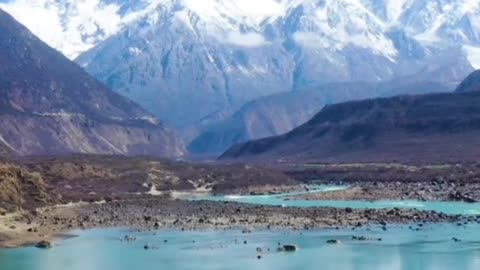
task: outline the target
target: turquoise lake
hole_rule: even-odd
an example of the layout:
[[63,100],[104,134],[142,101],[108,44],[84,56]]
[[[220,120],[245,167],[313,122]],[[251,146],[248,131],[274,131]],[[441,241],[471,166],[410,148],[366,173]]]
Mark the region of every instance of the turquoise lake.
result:
[[[428,226],[419,231],[413,231],[405,227],[395,227],[386,232],[379,229],[350,231],[352,230],[306,232],[302,234],[298,232],[258,232],[251,234],[243,234],[237,231],[186,232],[170,231],[160,231],[155,235],[151,233],[137,233],[126,230],[95,230],[79,232],[77,237],[57,242],[51,250],[42,250],[34,248],[23,248],[8,250],[0,250],[0,270],[163,270],[177,269],[182,270],[197,269],[201,270],[214,269],[223,270],[268,269],[285,270],[289,269],[300,270],[304,269],[351,270],[480,270],[480,226],[457,227],[453,225],[442,224]],[[293,253],[280,253],[275,251],[278,242],[296,244],[300,249]],[[382,237],[382,241],[357,242],[350,239],[352,235],[362,235],[370,237]],[[130,243],[119,241],[126,234],[137,237],[137,241]],[[265,250],[269,248],[273,251],[262,255],[262,259],[257,259],[257,246]],[[340,239],[342,243],[334,245],[326,244],[326,239]],[[143,250],[146,243],[159,249]],[[451,237],[461,238],[462,242],[452,242]]]
[[[306,231],[308,232],[268,231],[260,231],[249,234],[243,234],[239,231],[217,231],[187,232],[175,231],[139,232],[123,229],[114,229],[79,231],[72,232],[76,237],[56,242],[52,249],[42,250],[30,247],[0,250],[0,270],[164,270],[177,269],[222,270],[269,269],[282,270],[286,269],[367,270],[480,270],[480,224],[457,226],[453,224],[429,224],[423,227],[411,224],[391,227],[386,232],[376,227],[357,229]],[[199,197],[195,200],[231,201],[256,204],[308,207],[316,206],[364,208],[416,208],[426,210],[433,210],[450,214],[460,214],[473,215],[480,213],[480,204],[471,204],[456,202],[384,201],[373,202],[353,201],[301,201],[287,200],[288,196],[312,192],[321,192],[348,188],[344,186],[333,187],[317,186],[310,191],[260,196],[233,196]],[[279,243],[298,245],[299,251],[292,253],[276,252]],[[360,242],[351,240],[353,235],[374,238],[382,238],[382,241],[368,241]],[[126,235],[133,236],[138,239],[133,242],[120,241]],[[329,239],[341,240],[340,244],[326,244]],[[145,243],[155,249],[144,250]],[[261,248],[265,252],[257,254],[257,248]],[[452,241],[453,236],[463,241]]]

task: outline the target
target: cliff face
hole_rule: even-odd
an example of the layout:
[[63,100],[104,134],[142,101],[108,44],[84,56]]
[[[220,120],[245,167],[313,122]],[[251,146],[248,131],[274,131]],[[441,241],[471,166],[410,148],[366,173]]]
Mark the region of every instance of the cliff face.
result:
[[109,90],[102,84],[87,74],[82,68],[42,42],[9,15],[0,9],[0,94],[0,153],[12,155],[34,155],[80,153],[97,153],[130,155],[141,154],[169,157],[182,156],[184,147],[181,142],[176,139],[172,131],[164,127],[154,118],[134,103]]

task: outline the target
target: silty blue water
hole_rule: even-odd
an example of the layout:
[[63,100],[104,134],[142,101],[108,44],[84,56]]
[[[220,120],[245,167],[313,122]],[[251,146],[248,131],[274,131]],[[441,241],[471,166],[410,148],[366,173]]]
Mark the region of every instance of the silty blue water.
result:
[[341,200],[330,201],[318,200],[294,200],[290,198],[292,196],[320,192],[339,190],[348,188],[348,186],[315,186],[308,191],[287,193],[271,195],[249,195],[245,196],[237,195],[215,196],[200,196],[193,199],[198,200],[225,201],[253,204],[290,207],[329,207],[344,208],[349,207],[355,209],[375,209],[396,208],[408,208],[429,211],[434,211],[452,215],[480,215],[480,203],[449,202],[439,201],[394,200],[362,201],[353,200],[349,201]]
[[[323,230],[311,232],[261,231],[248,234],[232,231],[181,232],[177,231],[139,232],[119,229],[79,231],[77,237],[57,242],[51,250],[42,250],[31,247],[6,250],[0,250],[0,270],[126,270],[217,269],[221,270],[270,269],[281,270],[285,269],[366,270],[480,270],[480,224],[461,226],[451,224],[434,224],[424,226],[410,225],[391,227],[386,232],[378,228],[365,228],[358,230]],[[333,187],[319,186],[309,191],[263,196],[219,196],[195,198],[219,201],[234,201],[255,204],[277,205],[303,207],[318,206],[364,208],[387,208],[394,207],[432,210],[452,214],[478,214],[479,204],[439,202],[397,201],[378,201],[374,202],[354,201],[301,201],[287,200],[289,196],[312,192],[319,192],[348,188],[343,186]],[[292,253],[275,252],[279,242],[298,245],[299,251]],[[383,239],[360,242],[352,240],[352,234]],[[120,241],[126,234],[137,237],[136,241],[130,242]],[[341,240],[340,244],[332,245],[325,242],[330,239]],[[461,239],[461,242],[453,241],[453,237]],[[257,253],[258,246],[262,249],[263,253]],[[144,250],[146,243],[151,249]]]
[[[311,232],[267,232],[263,231],[246,234],[235,231],[217,231],[195,232],[163,231],[143,233],[117,229],[78,232],[78,237],[57,242],[52,249],[21,248],[8,250],[0,250],[0,269],[5,270],[165,270],[208,270],[243,270],[248,269],[303,270],[429,270],[480,270],[480,225],[472,225],[462,227],[446,224],[426,225],[419,231],[411,230],[407,226],[390,228],[386,233],[378,228],[357,230],[326,230]],[[279,242],[298,245],[299,251],[292,253],[275,252]],[[374,240],[362,242],[352,240],[352,235],[361,235],[373,238],[382,238],[382,241]],[[133,242],[120,241],[127,234],[138,239]],[[332,245],[325,242],[330,239],[338,239],[342,243]],[[464,240],[460,242],[453,241],[452,236]],[[146,243],[154,249],[143,250]],[[265,252],[257,254],[257,247]]]

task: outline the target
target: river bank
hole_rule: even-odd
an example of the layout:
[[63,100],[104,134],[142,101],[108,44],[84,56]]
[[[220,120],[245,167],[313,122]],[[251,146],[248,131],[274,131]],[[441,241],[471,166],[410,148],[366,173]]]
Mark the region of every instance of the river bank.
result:
[[329,192],[303,194],[291,197],[292,199],[301,200],[362,200],[366,201],[389,200],[407,200],[430,201],[454,201],[472,203],[480,202],[480,183],[464,183],[434,180],[426,182],[406,182],[392,181],[388,182],[368,181],[341,181],[319,182],[319,183],[331,185],[342,185],[349,186],[348,189]]
[[456,223],[460,226],[469,223],[476,223],[480,221],[480,217],[473,216],[467,217],[446,215],[441,213],[419,211],[412,209],[371,209],[361,210],[357,209],[315,208],[301,208],[252,205],[226,202],[190,201],[173,200],[166,198],[154,197],[146,199],[133,199],[126,201],[116,201],[100,203],[76,204],[65,206],[56,206],[39,209],[33,213],[18,213],[0,217],[0,247],[13,247],[25,245],[31,245],[42,240],[50,241],[59,238],[68,237],[67,232],[77,229],[128,227],[140,230],[152,230],[164,228],[172,228],[182,230],[222,230],[239,229],[247,232],[253,230],[308,230],[330,228],[358,228],[366,226],[381,226],[387,231],[390,224],[412,224],[413,228],[429,223]]
[[[78,229],[107,228],[125,227],[146,230],[169,228],[192,230],[214,229],[219,230],[239,229],[244,230],[305,230],[329,228],[352,228],[375,225],[387,228],[389,224],[411,224],[414,228],[420,224],[445,222],[461,225],[480,221],[475,211],[469,211],[469,215],[463,217],[450,211],[451,216],[441,212],[423,211],[412,209],[402,204],[403,200],[473,202],[480,199],[480,166],[472,165],[431,166],[381,165],[376,164],[312,165],[266,168],[236,164],[194,164],[138,158],[90,156],[76,156],[65,158],[37,158],[5,162],[0,169],[0,176],[4,179],[0,197],[0,246],[9,247],[33,244],[39,241],[66,237],[65,233]],[[289,196],[278,198],[269,205],[255,205],[231,201],[188,201],[193,195],[214,196],[232,194],[264,197],[273,194],[281,194],[295,192]],[[359,201],[397,200],[401,203],[389,207],[374,207],[364,204],[352,206]],[[318,184],[344,185],[350,188],[324,192],[312,192],[312,187]],[[295,199],[310,202],[302,207],[279,207],[291,205]],[[315,202],[323,200],[329,204],[320,205]],[[89,202],[66,205],[69,202]]]

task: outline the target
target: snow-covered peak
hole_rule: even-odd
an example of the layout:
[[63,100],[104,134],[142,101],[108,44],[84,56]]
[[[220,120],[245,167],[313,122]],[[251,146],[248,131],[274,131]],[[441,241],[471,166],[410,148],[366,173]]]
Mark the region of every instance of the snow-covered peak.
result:
[[98,42],[118,32],[121,24],[121,18],[118,14],[119,10],[119,5],[105,3],[99,0],[89,0],[85,1],[67,0],[63,1],[49,0],[17,0],[0,3],[0,7],[10,13],[18,20],[26,26],[35,34],[52,46],[58,49],[68,56],[72,58],[96,45]]
[[197,13],[203,20],[212,22],[220,20],[223,18],[233,19],[244,24],[254,27],[259,25],[266,20],[273,17],[277,17],[283,15],[285,11],[285,5],[274,0],[244,0],[240,1],[230,0],[221,1],[215,0],[205,0],[201,1],[195,0],[183,0],[185,7]]
[[393,59],[397,54],[392,42],[387,36],[391,28],[405,28],[408,35],[427,45],[446,42],[463,42],[471,51],[480,46],[480,0],[434,0],[430,1],[418,0],[286,0],[80,0],[0,0],[0,7],[10,13],[42,39],[71,58],[75,57],[132,24],[148,17],[152,25],[160,20],[159,16],[175,16],[194,30],[192,25],[201,21],[203,34],[210,34],[218,36],[219,40],[242,46],[260,46],[268,44],[263,35],[264,26],[278,21],[287,21],[292,14],[300,8],[304,11],[296,24],[297,29],[288,29],[299,44],[309,48],[329,48],[334,50],[341,49],[350,44],[366,48]]
[[232,23],[237,25],[241,24],[254,29],[259,27],[265,20],[277,18],[285,14],[289,1],[282,2],[273,0],[200,0],[71,0],[0,0],[0,7],[8,12],[25,25],[34,33],[50,45],[62,51],[66,56],[73,58],[123,29],[133,23],[147,17],[154,18],[161,10],[167,10],[177,13],[181,16],[189,12],[193,13],[205,23],[213,26],[232,30]]

